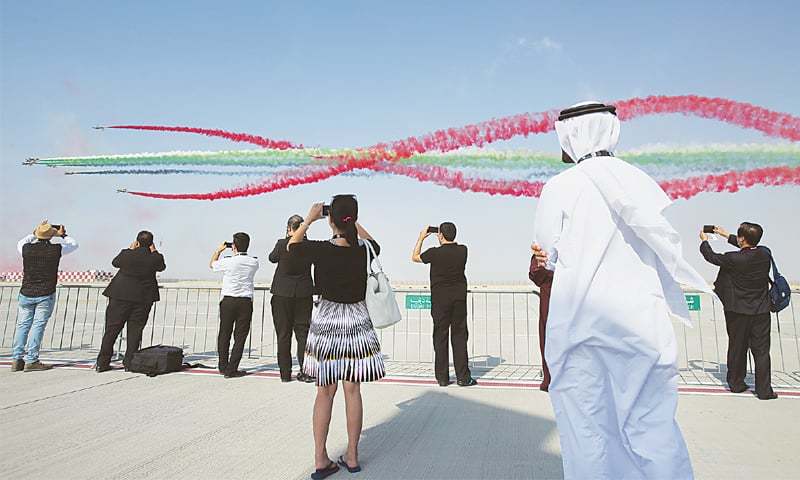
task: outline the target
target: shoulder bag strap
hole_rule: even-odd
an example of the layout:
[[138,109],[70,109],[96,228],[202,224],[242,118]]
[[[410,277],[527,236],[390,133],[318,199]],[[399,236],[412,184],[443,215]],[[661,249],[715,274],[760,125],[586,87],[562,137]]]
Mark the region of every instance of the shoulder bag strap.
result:
[[371,251],[368,242],[358,239],[359,246],[365,246],[366,254],[366,274],[368,278],[372,275],[371,260]]
[[369,240],[365,240],[364,242],[366,245],[368,253],[367,260],[368,258],[368,275],[371,273],[377,273],[371,269],[372,261],[373,261],[377,264],[378,270],[376,271],[383,273],[382,266],[378,256],[375,252],[373,246]]
[[772,267],[773,279],[770,281],[772,282],[780,276],[776,263],[770,249],[766,246],[762,246],[768,253],[770,255],[771,267]]

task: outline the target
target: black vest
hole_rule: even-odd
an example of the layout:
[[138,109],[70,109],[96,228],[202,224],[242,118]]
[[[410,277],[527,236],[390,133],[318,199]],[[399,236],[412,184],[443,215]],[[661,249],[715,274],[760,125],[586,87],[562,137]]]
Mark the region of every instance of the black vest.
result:
[[40,240],[35,243],[26,244],[22,247],[23,267],[24,275],[20,293],[27,297],[47,296],[55,292],[62,249],[61,244],[53,244],[46,240]]

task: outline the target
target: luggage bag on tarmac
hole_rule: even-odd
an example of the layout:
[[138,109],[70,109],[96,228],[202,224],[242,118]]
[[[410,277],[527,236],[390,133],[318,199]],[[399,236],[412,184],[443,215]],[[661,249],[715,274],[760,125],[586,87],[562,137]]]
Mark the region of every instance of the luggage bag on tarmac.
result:
[[128,368],[131,372],[142,373],[151,377],[167,373],[181,371],[183,367],[184,354],[182,348],[171,346],[157,345],[142,349],[135,353]]

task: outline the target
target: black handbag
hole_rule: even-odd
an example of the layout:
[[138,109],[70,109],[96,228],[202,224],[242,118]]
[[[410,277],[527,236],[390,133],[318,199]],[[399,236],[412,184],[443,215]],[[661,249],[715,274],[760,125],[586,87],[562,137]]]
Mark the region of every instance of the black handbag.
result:
[[183,361],[184,357],[182,348],[171,346],[157,345],[142,349],[135,353],[128,367],[129,371],[145,374],[150,377],[173,372],[181,371],[184,367]]

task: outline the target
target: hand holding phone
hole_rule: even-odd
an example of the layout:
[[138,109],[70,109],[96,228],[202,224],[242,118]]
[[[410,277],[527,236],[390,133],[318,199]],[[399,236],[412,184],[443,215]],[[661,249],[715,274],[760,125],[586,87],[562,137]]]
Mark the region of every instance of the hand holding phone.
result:
[[323,205],[322,210],[322,216],[324,217],[328,217],[330,214],[330,205]]
[[438,227],[430,226],[429,226],[427,230],[427,233],[434,234],[439,232],[439,231]]
[[703,229],[703,233],[715,233],[715,226],[713,225],[704,225]]
[[225,247],[229,249],[232,248],[233,244],[232,242],[224,242]]

